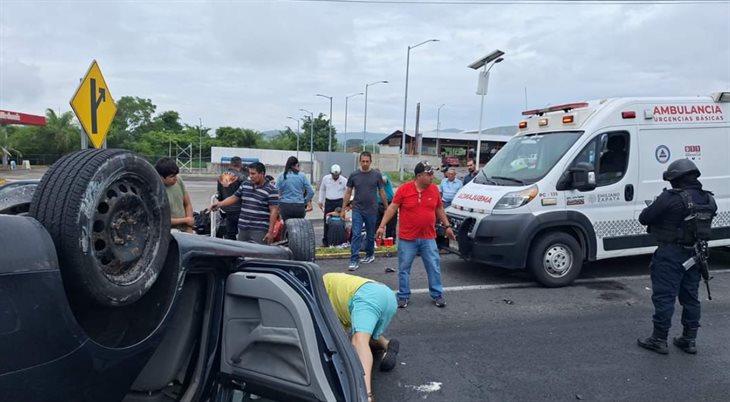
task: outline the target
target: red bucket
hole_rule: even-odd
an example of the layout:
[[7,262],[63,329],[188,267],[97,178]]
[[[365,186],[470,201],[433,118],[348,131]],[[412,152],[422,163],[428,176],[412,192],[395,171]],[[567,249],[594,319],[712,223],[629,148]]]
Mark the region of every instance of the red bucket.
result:
[[381,238],[377,238],[376,241],[376,246],[379,247],[383,245],[383,239]]
[[394,242],[394,241],[393,237],[389,237],[384,239],[384,245],[387,247],[393,246]]

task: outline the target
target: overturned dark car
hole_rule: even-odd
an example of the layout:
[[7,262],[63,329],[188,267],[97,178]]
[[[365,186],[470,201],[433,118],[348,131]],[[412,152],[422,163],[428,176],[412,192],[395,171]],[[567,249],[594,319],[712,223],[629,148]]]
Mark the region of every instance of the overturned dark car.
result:
[[0,215],[0,401],[221,401],[271,400],[284,401],[367,401],[362,368],[328,300],[318,266],[309,262],[293,261],[291,251],[283,247],[250,244],[183,233],[169,233],[169,208],[165,189],[153,167],[141,157],[125,150],[83,150],[63,157],[48,170],[27,202],[10,211],[28,211],[26,215]]

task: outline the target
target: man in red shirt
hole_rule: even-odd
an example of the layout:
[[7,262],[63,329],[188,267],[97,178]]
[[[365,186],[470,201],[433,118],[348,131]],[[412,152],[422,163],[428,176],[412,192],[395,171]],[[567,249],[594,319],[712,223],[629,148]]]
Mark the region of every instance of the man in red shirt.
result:
[[413,261],[419,252],[426,270],[429,284],[429,293],[437,307],[445,307],[446,303],[443,297],[443,290],[440,271],[440,257],[436,242],[436,235],[435,226],[437,217],[446,229],[446,234],[450,239],[455,239],[455,235],[449,223],[442,204],[440,193],[437,186],[432,183],[434,171],[428,161],[418,162],[414,170],[415,178],[412,182],[405,183],[398,188],[392,202],[386,211],[377,232],[377,238],[382,237],[387,224],[395,215],[400,208],[398,236],[399,290],[397,294],[399,308],[407,307],[411,293],[410,289],[409,278]]

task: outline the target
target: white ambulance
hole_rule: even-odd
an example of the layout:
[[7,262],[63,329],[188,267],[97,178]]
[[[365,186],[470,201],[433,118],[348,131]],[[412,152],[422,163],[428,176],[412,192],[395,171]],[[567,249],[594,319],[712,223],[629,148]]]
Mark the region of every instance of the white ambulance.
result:
[[730,245],[730,92],[720,92],[708,97],[619,98],[567,104],[523,112],[527,119],[519,123],[519,131],[454,199],[446,212],[458,238],[448,246],[468,260],[506,268],[527,268],[544,286],[555,287],[568,285],[579,275],[583,262],[615,257],[651,253],[657,244],[638,221],[639,214],[669,183],[662,181],[662,173],[670,162],[680,158],[689,158],[699,167],[704,189],[714,192],[718,207],[718,214],[713,222],[713,240],[708,243],[711,247]]

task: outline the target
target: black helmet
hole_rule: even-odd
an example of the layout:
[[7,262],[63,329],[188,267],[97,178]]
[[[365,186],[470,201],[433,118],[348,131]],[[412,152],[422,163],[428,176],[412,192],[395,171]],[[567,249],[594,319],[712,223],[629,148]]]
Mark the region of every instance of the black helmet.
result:
[[663,180],[668,181],[672,181],[680,177],[691,173],[695,173],[698,178],[700,176],[700,172],[696,165],[692,161],[688,159],[680,159],[670,163],[663,175]]

